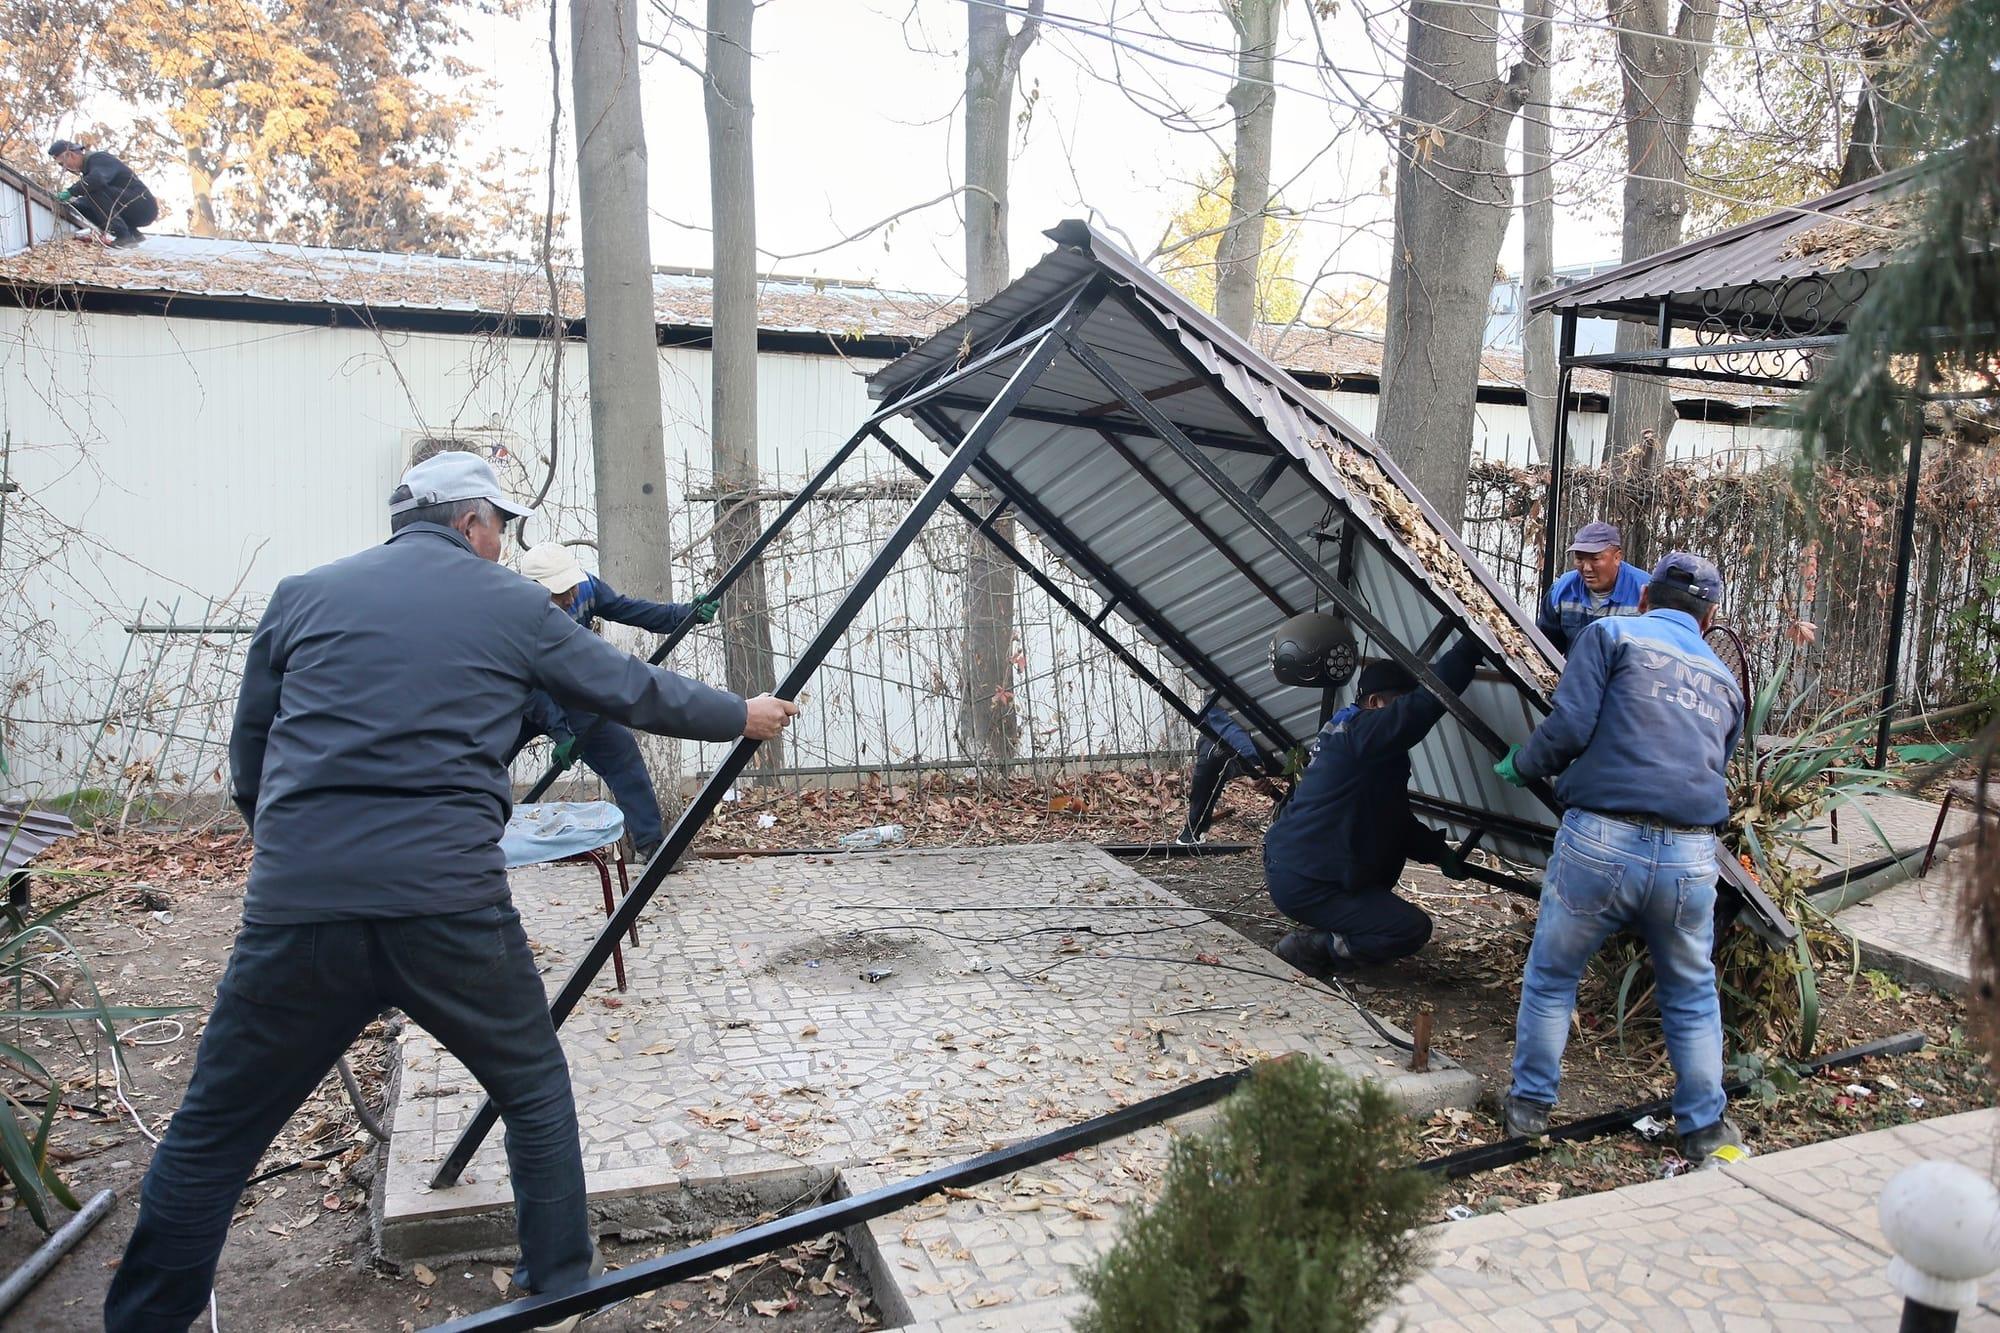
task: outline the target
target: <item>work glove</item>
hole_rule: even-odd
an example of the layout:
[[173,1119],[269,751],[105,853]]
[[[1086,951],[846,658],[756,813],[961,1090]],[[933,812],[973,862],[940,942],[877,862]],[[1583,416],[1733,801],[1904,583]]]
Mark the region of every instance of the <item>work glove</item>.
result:
[[67,203],[73,198],[73,190],[65,188],[55,196],[58,201],[63,203]]
[[712,597],[699,597],[691,604],[690,613],[692,619],[701,624],[710,624],[716,619],[720,606],[719,598]]
[[553,762],[558,772],[565,772],[573,765],[580,738],[571,733],[556,743],[553,753]]
[[1493,766],[1493,771],[1511,786],[1524,787],[1529,779],[1518,771],[1517,758],[1522,748],[1518,743],[1510,746],[1506,755]]

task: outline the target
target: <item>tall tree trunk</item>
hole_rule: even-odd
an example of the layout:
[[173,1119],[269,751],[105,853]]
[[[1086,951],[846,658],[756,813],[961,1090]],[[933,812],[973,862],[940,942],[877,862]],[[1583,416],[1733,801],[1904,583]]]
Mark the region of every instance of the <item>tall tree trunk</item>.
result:
[[192,202],[189,227],[192,235],[202,237],[217,237],[221,233],[214,210],[213,195],[217,169],[204,154],[191,145],[184,149],[184,159],[189,175]]
[[1881,64],[1910,29],[1902,4],[1880,3],[1870,9],[1868,34],[1857,52],[1864,65],[1848,142],[1838,184],[1845,187],[1906,164],[1910,145],[1906,115],[1893,86],[1896,71]]
[[[717,510],[712,539],[719,568],[730,566],[761,532],[760,508],[752,499],[759,481],[756,397],[758,332],[752,97],[752,0],[708,0],[705,90],[713,226],[712,461]],[[747,696],[767,691],[777,683],[764,566],[759,560],[725,594],[721,615],[728,688]],[[760,746],[756,764],[769,772],[783,766],[780,738]]]
[[1227,98],[1236,120],[1229,221],[1217,244],[1215,312],[1221,323],[1248,339],[1259,316],[1259,273],[1271,192],[1271,161],[1275,105],[1274,58],[1279,20],[1279,0],[1223,0],[1237,39],[1236,79]]
[[[1608,15],[1617,30],[1627,162],[1623,196],[1622,260],[1630,263],[1679,244],[1687,208],[1687,147],[1708,53],[1717,25],[1717,0],[1683,0],[1669,28],[1671,0],[1613,0]],[[1606,451],[1628,500],[1615,511],[1626,527],[1626,550],[1649,560],[1644,529],[1651,474],[1664,460],[1676,415],[1668,382],[1656,376],[1614,376],[1607,425]],[[1634,352],[1659,345],[1655,325],[1619,322],[1616,349]],[[1677,41],[1660,40],[1671,32]]]
[[578,175],[599,564],[607,580],[627,594],[659,601],[671,597],[671,573],[657,337],[648,223],[647,164],[641,109],[636,0],[571,0],[572,88],[578,144]]
[[1523,39],[1528,76],[1527,103],[1521,114],[1524,173],[1522,182],[1524,234],[1522,292],[1525,387],[1532,442],[1537,459],[1552,460],[1560,405],[1557,401],[1558,372],[1553,315],[1549,312],[1527,313],[1528,302],[1554,288],[1553,253],[1554,213],[1550,115],[1553,26],[1550,20],[1550,0],[1527,0]]
[[1505,151],[1514,113],[1527,97],[1527,66],[1519,64],[1505,81],[1497,74],[1497,41],[1490,13],[1454,4],[1415,0],[1409,7],[1389,293],[1377,440],[1451,527],[1462,524],[1475,416],[1480,352],[1498,257],[1512,201]]
[[[1012,102],[1020,61],[1037,34],[1044,0],[1030,0],[1029,12],[1017,32],[1008,32],[1005,9],[968,3],[965,135],[965,216],[967,296],[970,303],[985,301],[1007,284],[1011,273],[1007,241],[1009,154]],[[961,744],[973,760],[1006,760],[1016,752],[1020,725],[1013,700],[1016,581],[1014,568],[984,536],[969,532],[959,661]],[[1011,518],[993,525],[995,535],[1011,542],[1015,531]]]

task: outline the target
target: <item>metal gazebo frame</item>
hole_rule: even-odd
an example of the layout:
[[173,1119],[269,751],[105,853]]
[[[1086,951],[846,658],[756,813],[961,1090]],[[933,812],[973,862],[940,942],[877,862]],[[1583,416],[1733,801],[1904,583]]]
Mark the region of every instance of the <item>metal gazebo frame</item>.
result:
[[[1565,409],[1574,372],[1581,368],[1799,392],[1816,357],[1845,342],[1849,314],[1866,295],[1872,275],[1894,258],[1894,228],[1875,220],[1886,206],[1908,198],[1921,186],[1922,165],[1916,163],[1530,299],[1529,310],[1558,315],[1558,409],[1546,498],[1542,577],[1544,595],[1560,572],[1559,514],[1569,460],[1569,414]],[[1923,403],[1930,400],[1927,371],[1922,369],[1911,399],[1913,423],[1898,516],[1891,609],[1884,656],[1876,766],[1887,759],[1908,606],[1915,517],[1924,448]],[[1645,324],[1657,331],[1653,347],[1578,355],[1577,324],[1584,317]],[[1675,334],[1692,335],[1692,343],[1674,344]]]
[[[1545,782],[1523,791],[1503,784],[1490,767],[1544,717],[1557,673],[1553,648],[1373,442],[1245,343],[1193,307],[1110,241],[1078,221],[1049,232],[1058,247],[1009,287],[869,380],[880,404],[720,578],[711,597],[740,577],[864,443],[873,440],[926,486],[773,691],[794,700],[923,527],[946,506],[974,527],[1189,724],[1212,736],[1205,703],[1185,698],[1105,625],[1115,613],[1201,685],[1273,758],[1301,747],[1319,728],[1321,694],[1277,685],[1266,665],[1269,634],[1289,615],[1322,604],[1340,611],[1379,654],[1399,663],[1441,699],[1448,717],[1413,752],[1412,805],[1461,837],[1461,855],[1482,844],[1522,863],[1545,861],[1560,807]],[[550,1003],[560,1026],[750,760],[758,743],[738,741],[681,813],[659,851]],[[1105,599],[1090,610],[992,525],[1009,512]],[[1796,935],[1790,921],[1726,856],[1717,866],[1751,928],[1780,945]],[[1443,685],[1429,660],[1456,632],[1480,641],[1486,665],[1462,694]],[[432,1178],[436,1188],[455,1182],[498,1117],[490,1100],[482,1104]],[[890,426],[911,427],[947,452],[932,468]],[[996,501],[985,513],[955,488],[977,480]],[[1480,878],[1530,895],[1537,885],[1486,870]],[[691,627],[684,623],[653,655],[661,662]],[[1322,537],[1338,544],[1324,562],[1305,543]]]

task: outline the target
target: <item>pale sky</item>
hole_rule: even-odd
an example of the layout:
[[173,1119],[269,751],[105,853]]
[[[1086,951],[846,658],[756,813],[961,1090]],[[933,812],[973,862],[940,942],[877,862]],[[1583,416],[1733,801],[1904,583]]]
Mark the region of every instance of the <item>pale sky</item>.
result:
[[[765,0],[755,19],[754,122],[759,232],[760,270],[871,280],[918,291],[952,293],[962,288],[962,241],[955,204],[939,203],[859,242],[805,256],[893,212],[944,194],[959,181],[965,4],[981,0]],[[1167,216],[1189,196],[1185,182],[1213,165],[1232,142],[1224,121],[1232,36],[1216,0],[1149,0],[1175,33],[1222,49],[1191,52],[1145,36],[1150,25],[1133,0],[1051,0],[1051,20],[1024,61],[1015,111],[1033,103],[1014,143],[1011,249],[1016,274],[1048,249],[1040,231],[1067,217],[1090,216],[1145,255],[1159,241]],[[1325,283],[1339,288],[1356,272],[1386,277],[1387,153],[1374,131],[1356,128],[1310,65],[1318,50],[1297,6],[1288,4],[1275,132],[1274,175],[1293,207],[1316,206],[1299,239],[1295,275],[1308,281],[1323,267],[1342,272]],[[667,56],[649,53],[644,72],[655,264],[709,267],[708,184],[699,78]],[[497,81],[478,142],[524,150],[539,162],[546,151],[550,88],[546,7],[535,3],[522,18],[478,18],[465,56]],[[1558,209],[1558,265],[1616,256],[1615,220],[1575,208]],[[1364,74],[1382,65],[1350,3],[1324,26],[1335,60]],[[1162,88],[1220,130],[1212,134],[1171,129],[1109,82],[1121,73],[1124,86],[1157,98]],[[561,171],[565,191],[574,181],[574,139],[566,118]],[[1113,14],[1124,45],[1064,25],[1096,26]],[[1355,76],[1351,83],[1366,95],[1393,98],[1393,87]],[[1502,267],[1519,269],[1519,227],[1502,250]],[[682,31],[681,54],[700,62],[699,35]],[[697,25],[706,7],[697,0],[678,0]],[[668,26],[655,15],[641,25],[664,38]],[[560,37],[567,93],[567,23]]]

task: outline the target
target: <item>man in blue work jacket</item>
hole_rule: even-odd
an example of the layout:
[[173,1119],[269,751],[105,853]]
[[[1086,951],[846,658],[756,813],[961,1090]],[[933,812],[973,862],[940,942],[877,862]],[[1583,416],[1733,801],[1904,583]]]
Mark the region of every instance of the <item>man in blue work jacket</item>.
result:
[[1741,1132],[1724,1115],[1722,1025],[1712,954],[1717,882],[1716,833],[1730,817],[1726,767],[1742,731],[1744,703],[1737,681],[1702,640],[1723,594],[1717,567],[1701,557],[1675,551],[1659,562],[1641,599],[1639,617],[1600,620],[1577,637],[1554,696],[1553,709],[1524,747],[1514,747],[1495,770],[1510,783],[1555,776],[1557,796],[1566,807],[1549,862],[1524,978],[1506,1126],[1512,1136],[1544,1134],[1557,1096],[1561,1062],[1582,971],[1606,938],[1620,929],[1639,934],[1651,956],[1668,1052],[1677,1076],[1672,1106],[1684,1156],[1701,1163],[1720,1150],[1742,1150]]
[[[1445,714],[1444,705],[1395,662],[1369,663],[1357,676],[1354,701],[1336,712],[1313,740],[1311,760],[1285,807],[1265,834],[1264,859],[1267,888],[1277,909],[1311,929],[1286,934],[1275,948],[1281,959],[1308,973],[1340,972],[1413,955],[1429,940],[1433,925],[1428,913],[1394,893],[1408,858],[1431,862],[1455,879],[1464,869],[1445,834],[1418,821],[1409,804],[1410,753]],[[1483,649],[1471,635],[1464,636],[1433,665],[1439,679],[1456,694],[1470,683]]]
[[[547,735],[555,742],[554,762],[564,770],[579,757],[605,781],[623,815],[637,860],[649,862],[664,838],[663,817],[649,772],[631,730],[580,708],[562,708],[543,690],[532,693],[510,760],[534,738]],[[587,575],[567,546],[550,541],[528,549],[519,560],[520,572],[549,590],[552,602],[586,630],[594,631],[598,618],[663,635],[670,634],[689,618],[705,624],[714,620],[718,604],[703,598],[690,604],[660,603],[620,595],[600,577]]]
[[1221,705],[1213,704],[1202,713],[1202,721],[1208,729],[1199,736],[1191,775],[1189,809],[1184,823],[1175,840],[1177,845],[1190,846],[1202,843],[1212,822],[1223,791],[1233,778],[1267,772],[1265,761],[1247,732]]
[[1537,626],[1558,650],[1566,655],[1585,626],[1608,616],[1637,616],[1640,594],[1646,583],[1646,573],[1622,560],[1622,536],[1617,526],[1599,521],[1585,524],[1576,534],[1569,548],[1574,567],[1554,583],[1537,616]]
[[105,1300],[106,1333],[184,1333],[207,1301],[233,1212],[250,1173],[272,1140],[365,1026],[388,1007],[400,1008],[462,1062],[495,1101],[503,1121],[521,1257],[515,1280],[532,1293],[566,1294],[587,1282],[594,1254],[572,1089],[538,966],[510,897],[500,844],[512,801],[504,756],[532,688],[659,733],[713,741],[775,738],[798,707],[767,695],[748,700],[642,663],[583,630],[532,584],[496,564],[509,518],[528,512],[510,501],[485,459],[449,450],[411,467],[391,497],[389,542],[279,582],[248,648],[230,743],[231,792],[255,843],[241,926],[200,1043],[189,1087],[155,1152],[141,1190],[138,1221]]

